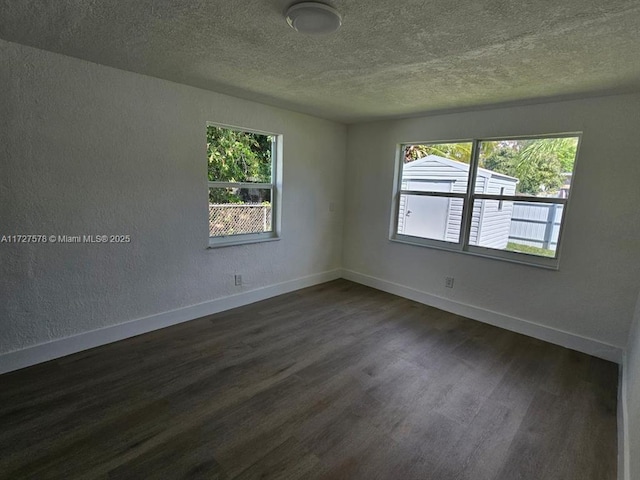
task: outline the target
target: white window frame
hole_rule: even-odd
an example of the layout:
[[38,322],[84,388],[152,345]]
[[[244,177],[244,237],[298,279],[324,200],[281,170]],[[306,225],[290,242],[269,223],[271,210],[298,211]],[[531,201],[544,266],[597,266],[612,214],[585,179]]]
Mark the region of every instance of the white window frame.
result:
[[[482,142],[491,141],[541,139],[552,138],[577,137],[578,141],[572,174],[572,183],[575,179],[575,171],[582,139],[582,132],[567,132],[562,133],[534,135],[490,137],[456,140],[403,142],[397,145],[391,224],[389,240],[396,242],[456,252],[550,269],[558,270],[564,229],[568,211],[569,200],[572,196],[570,191],[567,198],[545,197],[536,197],[521,195],[476,194],[475,189],[479,160],[479,147]],[[469,244],[474,200],[489,200],[554,204],[562,204],[564,208],[554,257],[545,257],[532,254],[488,248]],[[404,147],[408,145],[432,145],[454,143],[472,143],[472,148],[466,193],[445,192],[430,192],[402,190],[402,172],[404,164]],[[398,233],[401,195],[420,195],[444,198],[458,198],[463,200],[463,209],[458,242],[453,242],[412,236]]]
[[[211,122],[206,122],[206,127],[210,126],[273,137],[271,163],[271,183],[235,182],[209,181],[207,176],[207,200],[210,188],[238,188],[271,189],[271,220],[272,230],[268,232],[251,233],[209,237],[208,248],[214,248],[248,244],[280,240],[281,236],[281,212],[280,207],[282,199],[282,166],[283,136],[282,134]],[[209,212],[207,207],[207,231],[209,231]]]

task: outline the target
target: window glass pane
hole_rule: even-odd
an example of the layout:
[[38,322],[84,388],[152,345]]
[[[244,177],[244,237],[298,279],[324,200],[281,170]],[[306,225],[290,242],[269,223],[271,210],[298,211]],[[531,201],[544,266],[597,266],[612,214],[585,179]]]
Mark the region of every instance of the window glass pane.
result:
[[475,200],[469,241],[470,245],[548,257],[555,257],[564,209],[562,204],[489,200]]
[[272,154],[275,137],[268,135],[240,131],[214,126],[207,126],[208,181],[216,181],[246,183],[272,183]]
[[472,146],[471,142],[464,143],[428,144],[412,144],[403,146],[402,182],[401,190],[466,193],[467,189]]
[[209,188],[209,237],[243,234],[268,232],[273,231],[272,218],[271,189],[237,188]]
[[397,233],[421,238],[432,239],[456,243],[459,241],[463,203],[463,199],[432,196],[401,194],[400,199]]
[[480,190],[477,183],[475,193],[500,194],[500,188],[505,187],[504,195],[528,195],[540,197],[568,198],[578,143],[578,137],[564,137],[560,138],[550,138],[486,141],[480,142],[479,166],[477,182],[483,177],[486,190]]

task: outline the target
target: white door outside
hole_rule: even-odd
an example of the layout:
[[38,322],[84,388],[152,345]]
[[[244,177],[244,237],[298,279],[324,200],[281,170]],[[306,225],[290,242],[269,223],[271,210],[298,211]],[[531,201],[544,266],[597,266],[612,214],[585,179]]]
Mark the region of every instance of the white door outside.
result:
[[[449,198],[425,196],[407,195],[404,224],[404,234],[424,238],[440,240],[445,240],[450,199]],[[437,192],[451,192],[452,181],[434,181],[408,180],[407,190]]]

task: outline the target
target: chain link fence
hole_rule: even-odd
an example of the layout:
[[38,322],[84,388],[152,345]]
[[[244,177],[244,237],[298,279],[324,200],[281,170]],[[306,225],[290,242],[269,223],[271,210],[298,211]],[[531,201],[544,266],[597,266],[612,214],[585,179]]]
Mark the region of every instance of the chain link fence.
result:
[[272,230],[272,207],[268,204],[209,204],[209,235],[213,237],[239,234],[258,233]]

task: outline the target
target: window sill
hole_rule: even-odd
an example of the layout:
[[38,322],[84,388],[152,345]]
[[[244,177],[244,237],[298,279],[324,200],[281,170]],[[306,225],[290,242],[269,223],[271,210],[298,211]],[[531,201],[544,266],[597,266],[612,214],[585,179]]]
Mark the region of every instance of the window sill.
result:
[[447,245],[446,242],[434,241],[433,245],[427,240],[423,243],[422,239],[414,240],[396,237],[392,237],[388,239],[392,242],[440,250],[491,259],[551,270],[559,271],[559,259],[555,258],[539,257],[522,253],[494,250],[480,247],[470,246],[468,250],[462,250],[459,244],[455,244]]
[[213,249],[233,246],[267,242],[278,241],[282,238],[274,234],[267,236],[241,235],[225,237],[209,237],[209,242],[208,249]]

